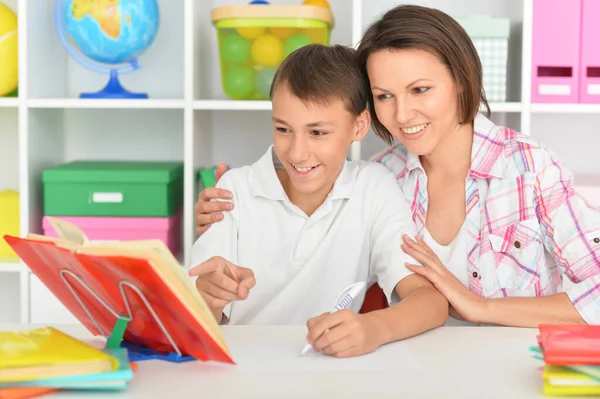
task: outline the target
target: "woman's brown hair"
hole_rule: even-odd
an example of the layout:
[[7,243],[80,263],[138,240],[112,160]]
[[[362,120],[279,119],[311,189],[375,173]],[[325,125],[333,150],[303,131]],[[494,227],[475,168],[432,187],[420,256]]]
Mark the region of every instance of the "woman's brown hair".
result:
[[453,77],[459,89],[458,98],[460,123],[464,124],[473,122],[481,104],[485,105],[488,115],[490,111],[485,94],[482,81],[482,65],[476,49],[472,41],[460,24],[453,18],[440,10],[416,5],[400,5],[388,11],[368,28],[358,47],[358,60],[368,91],[368,105],[375,133],[389,144],[393,144],[393,136],[380,122],[376,114],[366,66],[368,57],[375,52],[382,50],[407,49],[421,49],[436,55],[446,66]]

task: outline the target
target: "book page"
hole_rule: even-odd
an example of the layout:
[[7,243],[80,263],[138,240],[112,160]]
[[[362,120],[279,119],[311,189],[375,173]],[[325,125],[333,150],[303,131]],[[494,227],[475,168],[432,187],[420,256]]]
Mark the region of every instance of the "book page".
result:
[[65,240],[71,241],[79,245],[84,245],[90,241],[81,229],[75,225],[69,222],[52,217],[47,217],[49,222],[59,237]]
[[27,239],[46,242],[50,242],[59,247],[66,249],[70,251],[75,252],[80,246],[72,241],[59,238],[46,236],[33,233],[28,233],[26,236]]

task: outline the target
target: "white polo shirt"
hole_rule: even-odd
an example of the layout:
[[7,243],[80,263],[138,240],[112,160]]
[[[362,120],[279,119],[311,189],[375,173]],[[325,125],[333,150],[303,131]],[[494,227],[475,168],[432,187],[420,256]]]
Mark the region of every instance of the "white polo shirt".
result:
[[[222,221],[214,224],[194,244],[191,257],[192,265],[197,265],[214,256],[220,256],[240,266],[252,269],[257,282],[246,300],[233,302],[225,308],[224,313],[232,324],[304,325],[309,318],[332,311],[338,296],[348,285],[359,281],[378,282],[391,304],[399,299],[393,295],[395,287],[400,280],[412,273],[405,266],[405,262],[420,264],[401,250],[403,233],[415,238],[416,231],[408,204],[392,172],[380,164],[365,161],[347,162],[323,204],[309,217],[289,200],[276,173],[276,166],[279,162],[272,145],[261,159],[252,165],[230,170],[223,175],[216,186],[232,191],[234,210],[225,213]],[[356,312],[362,307],[364,292],[353,303],[352,309]]]

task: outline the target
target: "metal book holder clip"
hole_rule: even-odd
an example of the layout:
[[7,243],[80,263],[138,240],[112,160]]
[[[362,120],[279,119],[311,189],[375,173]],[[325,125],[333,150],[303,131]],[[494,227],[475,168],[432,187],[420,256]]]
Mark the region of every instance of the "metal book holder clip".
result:
[[[128,348],[129,361],[133,362],[153,359],[164,360],[176,363],[197,360],[191,356],[183,355],[170,334],[144,295],[138,287],[127,281],[121,281],[119,284],[120,293],[127,310],[127,315],[120,315],[114,310],[101,298],[78,276],[70,270],[64,269],[60,272],[62,280],[76,299],[79,304],[84,310],[97,329],[107,341],[106,346],[107,349],[120,347]],[[123,339],[128,324],[134,317],[133,313],[125,292],[125,287],[130,288],[139,296],[175,351],[166,353],[157,352],[145,346],[136,344]],[[75,280],[86,290],[116,318],[116,322],[110,335],[105,332],[98,323],[90,311],[66,277],[67,275]]]

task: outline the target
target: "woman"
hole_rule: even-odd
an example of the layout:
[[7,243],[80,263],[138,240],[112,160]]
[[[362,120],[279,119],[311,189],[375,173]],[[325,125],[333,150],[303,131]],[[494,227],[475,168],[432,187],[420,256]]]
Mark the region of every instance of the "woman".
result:
[[[419,6],[405,5],[391,10],[367,29],[358,49],[358,58],[370,91],[369,106],[376,134],[391,145],[395,138],[399,142],[373,158],[395,172],[399,183],[412,206],[413,217],[419,232],[416,241],[406,237],[402,249],[424,265],[409,266],[411,270],[428,278],[448,300],[454,317],[474,323],[535,327],[542,323],[600,323],[600,210],[592,207],[574,192],[573,177],[542,144],[530,137],[494,124],[478,111],[482,104],[489,109],[482,85],[482,67],[473,43],[457,22],[442,11]],[[196,206],[196,217],[200,233],[211,223],[220,220],[219,212],[226,210],[227,203],[206,202],[213,198],[228,198],[221,190],[205,189]],[[565,275],[574,284],[565,291],[561,289]]]

